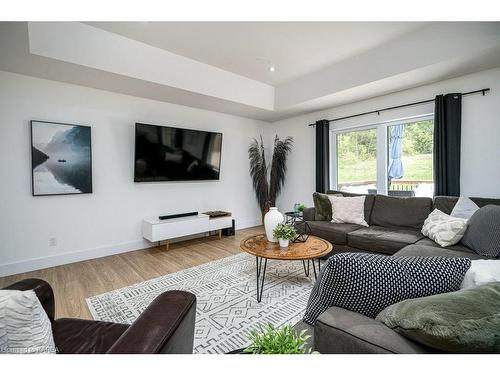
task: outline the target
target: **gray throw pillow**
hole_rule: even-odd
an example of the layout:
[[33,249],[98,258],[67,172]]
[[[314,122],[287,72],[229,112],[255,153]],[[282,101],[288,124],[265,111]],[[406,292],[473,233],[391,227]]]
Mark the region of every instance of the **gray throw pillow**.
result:
[[[332,221],[332,205],[329,199],[327,194],[317,192],[313,192],[313,199],[315,210],[315,221]],[[333,196],[343,196],[340,194],[333,194]]]
[[475,212],[469,220],[468,223],[468,227],[461,241],[462,244],[472,249],[478,254],[486,257],[495,258],[500,257],[500,206],[492,205],[486,205]]
[[472,289],[466,289],[454,292],[419,298],[406,300],[392,305],[383,310],[376,318],[401,335],[425,345],[445,352],[474,353],[500,353],[500,282],[486,284]]

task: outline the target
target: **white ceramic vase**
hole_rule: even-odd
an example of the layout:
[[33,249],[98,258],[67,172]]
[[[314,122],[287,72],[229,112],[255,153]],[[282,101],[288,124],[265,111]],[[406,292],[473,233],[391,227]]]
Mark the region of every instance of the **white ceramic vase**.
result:
[[289,244],[289,240],[281,239],[279,239],[280,248],[286,249],[287,247],[288,249]]
[[278,239],[274,238],[273,233],[274,230],[277,225],[278,224],[283,222],[284,218],[282,214],[278,211],[277,207],[270,207],[268,212],[265,214],[264,218],[264,222],[265,230],[268,241],[273,242],[278,242]]

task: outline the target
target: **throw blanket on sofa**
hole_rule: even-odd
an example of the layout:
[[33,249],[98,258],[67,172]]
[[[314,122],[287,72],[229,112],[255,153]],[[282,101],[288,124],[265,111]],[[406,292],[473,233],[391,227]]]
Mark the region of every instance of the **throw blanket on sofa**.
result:
[[471,260],[464,258],[393,256],[378,255],[363,253],[341,253],[330,257],[322,270],[310,296],[304,318],[305,323],[314,325],[318,316],[332,306],[337,306],[374,318],[386,307],[403,300],[450,292],[455,291],[459,289],[465,274],[471,265]]

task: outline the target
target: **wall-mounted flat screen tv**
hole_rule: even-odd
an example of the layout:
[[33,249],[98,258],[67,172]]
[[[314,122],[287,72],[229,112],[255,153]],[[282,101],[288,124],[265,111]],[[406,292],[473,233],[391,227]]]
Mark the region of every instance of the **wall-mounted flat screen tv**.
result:
[[220,172],[222,141],[222,134],[213,132],[136,123],[135,134],[135,157],[134,182],[179,181],[219,180]]

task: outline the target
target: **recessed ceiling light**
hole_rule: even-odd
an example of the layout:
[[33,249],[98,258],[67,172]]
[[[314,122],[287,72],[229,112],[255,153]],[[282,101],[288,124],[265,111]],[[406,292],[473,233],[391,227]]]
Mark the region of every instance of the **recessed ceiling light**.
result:
[[269,66],[268,70],[271,72],[274,72],[275,70],[275,66]]

